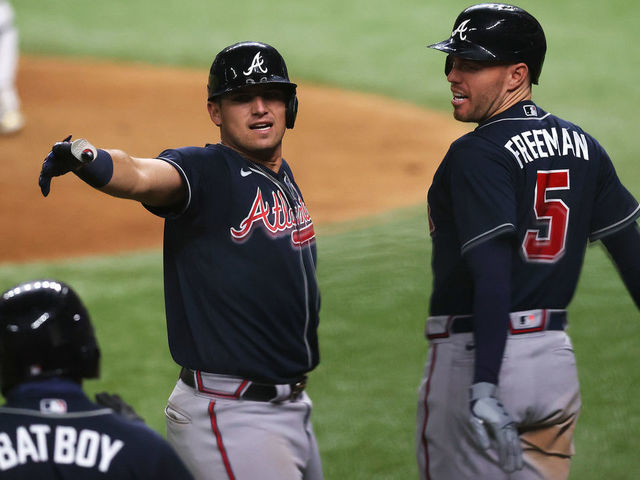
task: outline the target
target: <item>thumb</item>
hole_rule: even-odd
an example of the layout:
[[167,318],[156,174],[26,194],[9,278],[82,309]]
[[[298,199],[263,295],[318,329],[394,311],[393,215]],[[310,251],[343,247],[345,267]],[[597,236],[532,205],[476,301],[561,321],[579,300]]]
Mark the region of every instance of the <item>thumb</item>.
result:
[[39,185],[42,193],[44,197],[47,197],[50,191],[51,177],[49,176],[40,175],[39,180]]
[[477,443],[483,450],[487,450],[490,446],[490,441],[488,433],[483,421],[479,419],[472,415],[471,420],[471,424],[475,439]]

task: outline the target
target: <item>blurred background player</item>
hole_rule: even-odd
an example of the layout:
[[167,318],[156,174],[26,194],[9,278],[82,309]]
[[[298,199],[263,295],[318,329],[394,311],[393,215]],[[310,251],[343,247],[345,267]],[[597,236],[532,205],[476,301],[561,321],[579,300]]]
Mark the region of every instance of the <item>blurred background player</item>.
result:
[[36,280],[17,285],[4,292],[0,298],[0,386],[7,403],[0,408],[0,476],[3,480],[20,479],[188,479],[193,478],[176,454],[162,437],[147,427],[135,413],[119,396],[102,393],[95,396],[100,405],[90,401],[82,389],[82,379],[99,377],[100,352],[88,312],[75,292],[66,284],[52,280]]
[[20,108],[20,102],[15,83],[19,52],[18,47],[18,32],[14,22],[14,11],[8,0],[0,0],[0,134],[10,134],[19,131],[24,125],[24,118]]

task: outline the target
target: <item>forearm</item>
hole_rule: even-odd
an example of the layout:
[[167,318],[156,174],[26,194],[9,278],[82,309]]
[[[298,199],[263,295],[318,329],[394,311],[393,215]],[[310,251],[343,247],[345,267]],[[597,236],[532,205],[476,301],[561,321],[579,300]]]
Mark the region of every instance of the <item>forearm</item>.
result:
[[474,280],[474,328],[475,356],[474,383],[483,382],[497,384],[507,337],[510,299],[511,246],[509,238],[502,236],[487,241],[475,247],[467,253],[467,261]]
[[99,189],[105,193],[117,197],[135,200],[153,206],[171,205],[181,201],[183,193],[182,181],[175,168],[166,162],[156,159],[132,157],[122,150],[109,149],[105,151],[111,156],[113,164],[113,174],[108,183]]

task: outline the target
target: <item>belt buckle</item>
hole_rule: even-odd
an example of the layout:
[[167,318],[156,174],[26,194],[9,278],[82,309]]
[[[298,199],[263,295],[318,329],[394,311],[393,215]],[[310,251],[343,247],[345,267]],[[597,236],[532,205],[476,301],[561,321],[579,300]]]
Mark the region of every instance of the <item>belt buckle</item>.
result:
[[297,400],[300,396],[304,390],[306,386],[306,382],[307,378],[305,376],[304,378],[292,385],[291,386],[291,393],[289,397],[292,400]]

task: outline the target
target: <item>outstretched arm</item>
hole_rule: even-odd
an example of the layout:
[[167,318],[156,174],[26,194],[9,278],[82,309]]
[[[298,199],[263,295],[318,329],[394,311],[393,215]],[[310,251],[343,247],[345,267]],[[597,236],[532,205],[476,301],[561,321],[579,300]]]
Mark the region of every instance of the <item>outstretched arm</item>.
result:
[[70,136],[63,141],[55,144],[43,163],[39,180],[39,185],[44,196],[48,195],[52,177],[63,175],[71,171],[88,184],[112,196],[136,200],[151,206],[168,206],[177,204],[185,199],[185,188],[182,178],[175,168],[168,163],[158,159],[133,157],[120,150],[107,150],[97,149],[85,140],[80,139],[70,143]]
[[637,307],[640,309],[640,232],[635,221],[633,224],[614,234],[603,238],[602,240],[617,268],[626,287],[633,299]]

